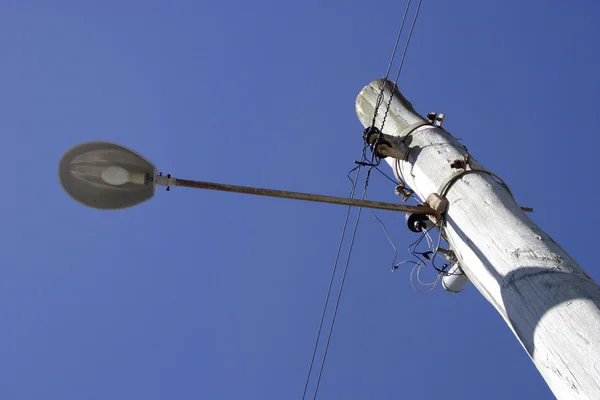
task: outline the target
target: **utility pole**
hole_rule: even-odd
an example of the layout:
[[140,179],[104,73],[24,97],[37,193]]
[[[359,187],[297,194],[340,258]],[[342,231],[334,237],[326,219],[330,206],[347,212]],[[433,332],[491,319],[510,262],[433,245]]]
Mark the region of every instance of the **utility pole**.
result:
[[378,80],[371,83],[361,91],[356,101],[356,110],[359,119],[366,129],[371,126],[378,96],[384,84],[384,97],[374,126],[380,127],[389,99],[394,93],[383,131],[387,135],[398,137],[402,159],[385,158],[399,178],[403,179],[423,201],[434,192],[449,200],[443,231],[458,260],[460,267],[477,289],[499,312],[529,355],[554,394],[559,399],[600,399],[600,288],[570,256],[526,215],[507,189],[488,173],[476,172],[455,176],[455,181],[448,186],[449,178],[458,172],[450,166],[458,160],[467,170],[469,165],[475,170],[483,168],[450,133],[420,116],[391,82]]

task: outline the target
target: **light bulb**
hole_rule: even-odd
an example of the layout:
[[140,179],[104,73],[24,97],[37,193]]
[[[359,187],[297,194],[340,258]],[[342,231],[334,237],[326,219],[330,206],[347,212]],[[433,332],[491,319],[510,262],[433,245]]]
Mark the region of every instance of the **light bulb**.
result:
[[102,171],[101,176],[104,182],[111,185],[118,186],[131,182],[132,174],[125,169],[121,167],[115,166],[110,166]]
[[116,186],[120,186],[128,183],[132,183],[138,185],[147,185],[151,181],[149,175],[145,173],[132,173],[128,171],[124,168],[117,166],[111,166],[104,169],[101,174],[101,177],[104,182],[110,185]]

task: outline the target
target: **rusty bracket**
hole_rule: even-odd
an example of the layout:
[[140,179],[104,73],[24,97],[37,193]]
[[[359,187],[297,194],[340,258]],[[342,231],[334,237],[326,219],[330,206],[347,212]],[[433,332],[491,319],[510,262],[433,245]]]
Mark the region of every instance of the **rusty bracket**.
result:
[[365,129],[363,136],[364,141],[368,144],[375,155],[380,158],[391,157],[397,159],[404,159],[407,153],[407,149],[402,140],[402,138],[382,133],[377,127],[370,127]]

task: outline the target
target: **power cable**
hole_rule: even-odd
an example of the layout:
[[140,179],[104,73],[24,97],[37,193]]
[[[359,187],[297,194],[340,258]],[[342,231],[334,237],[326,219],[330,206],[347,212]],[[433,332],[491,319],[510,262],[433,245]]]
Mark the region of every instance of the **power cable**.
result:
[[396,264],[397,256],[397,252],[398,254],[397,248],[390,236],[384,223],[383,222],[376,214],[372,209],[369,209],[374,218],[378,221],[381,226],[384,233],[394,251],[393,259],[391,264],[391,268],[393,272],[394,271],[394,267]]
[[[349,206],[347,210],[339,243],[334,264],[324,305],[319,326],[308,373],[303,393],[302,399],[305,399],[311,375],[318,346],[324,321],[335,276],[347,227],[352,206]],[[359,165],[348,173],[348,177],[353,183],[350,193],[350,198],[354,198],[356,186],[360,172],[361,165]],[[354,181],[349,175],[356,169],[356,175]]]
[[[361,215],[362,208],[359,207],[349,247],[345,265],[335,306],[325,348],[321,366],[320,368],[313,400],[317,398],[324,367],[327,356],[332,334],[334,327],[346,277],[352,253]],[[362,197],[363,201],[366,197],[369,180],[372,167],[370,167],[367,173]]]
[[400,64],[395,80],[395,84],[397,85],[398,80],[405,60],[407,52],[413,32],[418,18],[420,9],[423,0],[419,0],[415,14],[409,33],[405,46],[401,60]]
[[397,49],[405,23],[408,12],[411,4],[411,0],[408,0],[400,26],[390,60],[386,73],[379,88],[380,92],[377,97],[376,104],[374,111],[373,120],[371,125],[375,126],[376,119],[378,112],[378,110],[383,100],[383,95],[386,81],[389,76],[389,73],[391,70]]
[[[354,226],[340,285],[333,314],[321,365],[319,370],[314,397],[316,400],[324,368],[342,294],[355,241],[361,215],[362,208],[359,208]],[[339,260],[351,209],[351,207],[348,207],[339,244],[320,323],[302,398],[304,400],[305,398],[313,367],[323,325]],[[407,4],[384,79],[380,88],[380,92],[376,101],[376,106],[374,111],[372,127],[375,125],[378,110],[383,100],[384,88],[390,73],[410,6],[412,0],[408,0]],[[375,155],[373,152],[371,159],[370,167],[366,176],[362,199],[366,198],[368,185],[371,172],[374,167],[381,173],[394,183],[397,183],[377,167],[380,163],[374,164]],[[356,177],[353,181],[349,172],[348,177],[352,182],[351,198],[354,198],[355,191],[361,166],[367,161],[366,153],[367,143],[362,149],[362,156],[361,163],[355,168],[357,171]],[[419,1],[415,17],[412,24],[396,78],[396,83],[397,81],[403,64],[422,0]],[[397,250],[386,229],[382,221],[373,213],[375,217],[381,224],[387,237],[394,249],[394,257],[393,264],[395,263],[397,255]],[[393,91],[382,123],[382,131],[393,96]],[[398,267],[393,265],[392,270]]]
[[[419,12],[421,6],[422,0],[419,0],[415,14],[409,33],[404,49],[401,59],[400,63],[394,83],[393,89],[396,88],[405,59],[412,35],[418,18]],[[390,107],[393,97],[394,92],[393,90],[387,105],[385,113],[383,118],[381,131],[383,131],[383,127],[385,123]],[[385,80],[384,83],[385,86]]]
[[[385,124],[398,82],[414,30],[418,18],[422,0],[419,0],[405,45],[391,93],[390,97],[388,101],[382,121],[381,128],[379,129],[378,136],[372,149],[376,148],[377,142],[383,139],[383,131]],[[411,1],[409,0],[407,4],[398,35],[396,41],[388,69],[385,76],[380,85],[379,92],[376,102],[371,126],[375,127],[377,115],[383,99],[385,90],[386,82],[387,84],[390,69],[396,54],[397,46],[402,32]],[[379,165],[380,159],[375,163],[376,154],[373,151],[371,159],[372,164]],[[405,183],[399,173],[398,176],[401,183],[406,187]]]
[[387,174],[380,169],[379,167],[375,166],[374,168],[381,174],[385,177],[390,181],[396,185],[400,184],[399,183],[398,181],[392,178]]

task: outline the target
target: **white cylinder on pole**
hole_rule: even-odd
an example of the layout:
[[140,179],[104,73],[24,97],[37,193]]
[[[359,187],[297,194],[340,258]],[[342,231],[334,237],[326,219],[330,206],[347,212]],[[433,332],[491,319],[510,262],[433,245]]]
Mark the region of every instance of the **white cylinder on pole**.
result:
[[463,290],[465,286],[469,283],[469,279],[467,275],[463,272],[458,263],[455,263],[447,273],[445,273],[442,279],[442,285],[445,290],[451,293],[458,293]]

